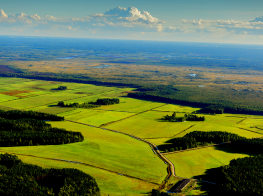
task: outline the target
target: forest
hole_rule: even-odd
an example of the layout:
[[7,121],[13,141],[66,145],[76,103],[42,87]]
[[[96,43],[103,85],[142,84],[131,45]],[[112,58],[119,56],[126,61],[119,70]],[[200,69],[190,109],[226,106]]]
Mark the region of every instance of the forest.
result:
[[71,143],[84,141],[83,135],[79,132],[74,132],[59,128],[54,128],[49,124],[42,120],[51,119],[63,120],[65,119],[56,115],[37,112],[29,111],[9,110],[11,111],[0,111],[0,146],[4,147],[15,146],[21,146],[44,145],[54,145]]
[[76,169],[71,168],[57,169],[52,168],[48,169],[44,169],[41,167],[35,165],[23,163],[16,155],[7,154],[7,153],[5,154],[0,154],[0,196],[60,196],[66,195],[71,196],[100,196],[100,191],[98,186],[94,178],[88,174]]
[[235,159],[230,161],[230,164],[222,167],[221,170],[223,174],[222,185],[220,186],[224,192],[228,194],[228,195],[239,196],[248,196],[246,195],[256,196],[263,195],[263,191],[262,187],[263,181],[262,179],[263,173],[262,174],[263,168],[263,164],[262,166],[263,158],[263,154],[260,154],[260,155],[249,157]]

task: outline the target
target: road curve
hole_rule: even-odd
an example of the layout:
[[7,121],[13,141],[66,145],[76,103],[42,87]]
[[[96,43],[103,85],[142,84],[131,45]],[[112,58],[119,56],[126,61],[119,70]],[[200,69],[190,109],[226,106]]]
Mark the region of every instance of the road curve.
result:
[[172,175],[175,176],[175,168],[172,162],[168,159],[162,154],[161,154],[156,145],[144,139],[138,137],[134,135],[123,132],[110,129],[102,127],[100,127],[88,124],[75,121],[69,120],[64,120],[70,122],[84,125],[88,126],[105,130],[117,133],[123,134],[138,140],[146,143],[150,145],[155,154],[167,165],[167,173],[168,173],[164,181],[168,180]]

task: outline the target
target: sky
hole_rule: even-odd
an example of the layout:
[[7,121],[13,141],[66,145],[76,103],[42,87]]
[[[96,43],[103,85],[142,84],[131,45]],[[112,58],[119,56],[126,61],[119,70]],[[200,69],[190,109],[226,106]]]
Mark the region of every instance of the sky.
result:
[[42,1],[30,0],[1,0],[0,7],[0,35],[37,36],[64,37],[89,38],[114,39],[145,40],[168,41],[197,42],[228,43],[251,44],[263,44],[263,0],[166,0],[95,0],[46,0]]

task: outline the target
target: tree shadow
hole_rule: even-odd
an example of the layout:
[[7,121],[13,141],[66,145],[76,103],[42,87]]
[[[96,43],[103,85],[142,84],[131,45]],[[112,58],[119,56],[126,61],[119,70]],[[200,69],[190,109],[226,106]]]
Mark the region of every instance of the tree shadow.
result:
[[[222,189],[222,184],[226,181],[223,173],[222,172],[223,166],[216,168],[207,169],[203,175],[194,176],[195,179],[200,180],[198,183],[202,191],[206,191],[206,194],[204,195],[219,196],[224,195],[228,195],[228,193]],[[242,154],[250,156],[254,156],[258,154],[255,154],[249,153],[243,150],[241,150],[235,147],[230,143],[228,144],[227,144],[215,146],[215,149],[218,150],[223,151],[227,153],[236,154]]]

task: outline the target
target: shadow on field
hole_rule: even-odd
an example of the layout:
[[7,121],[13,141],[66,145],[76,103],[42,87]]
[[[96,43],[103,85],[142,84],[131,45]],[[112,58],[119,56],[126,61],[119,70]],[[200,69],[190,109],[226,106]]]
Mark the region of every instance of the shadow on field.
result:
[[215,146],[216,151],[217,150],[219,150],[223,151],[227,153],[235,154],[235,153],[248,155],[249,156],[254,156],[258,154],[252,154],[247,152],[243,150],[241,150],[235,147],[230,143],[228,144],[221,145]]
[[220,187],[221,182],[223,181],[224,177],[221,171],[222,169],[222,167],[218,167],[220,168],[214,168],[206,170],[205,174],[203,175],[194,176],[193,178],[200,180],[198,183],[199,186],[201,191],[206,191],[206,193],[205,195],[217,196],[221,195],[225,195],[222,191]]
[[[192,177],[199,180],[202,180],[198,182],[198,183],[202,191],[206,191],[206,195],[217,196],[227,195],[227,192],[223,191],[221,186],[224,181],[226,181],[223,173],[222,172],[222,168],[224,167],[220,166],[222,167],[207,169],[205,173],[205,174]],[[254,156],[257,154],[251,154],[240,150],[236,148],[230,143],[231,144],[227,144],[216,146],[215,147],[216,150],[220,150],[225,152],[227,153],[236,154],[234,153],[242,154],[250,156]]]

